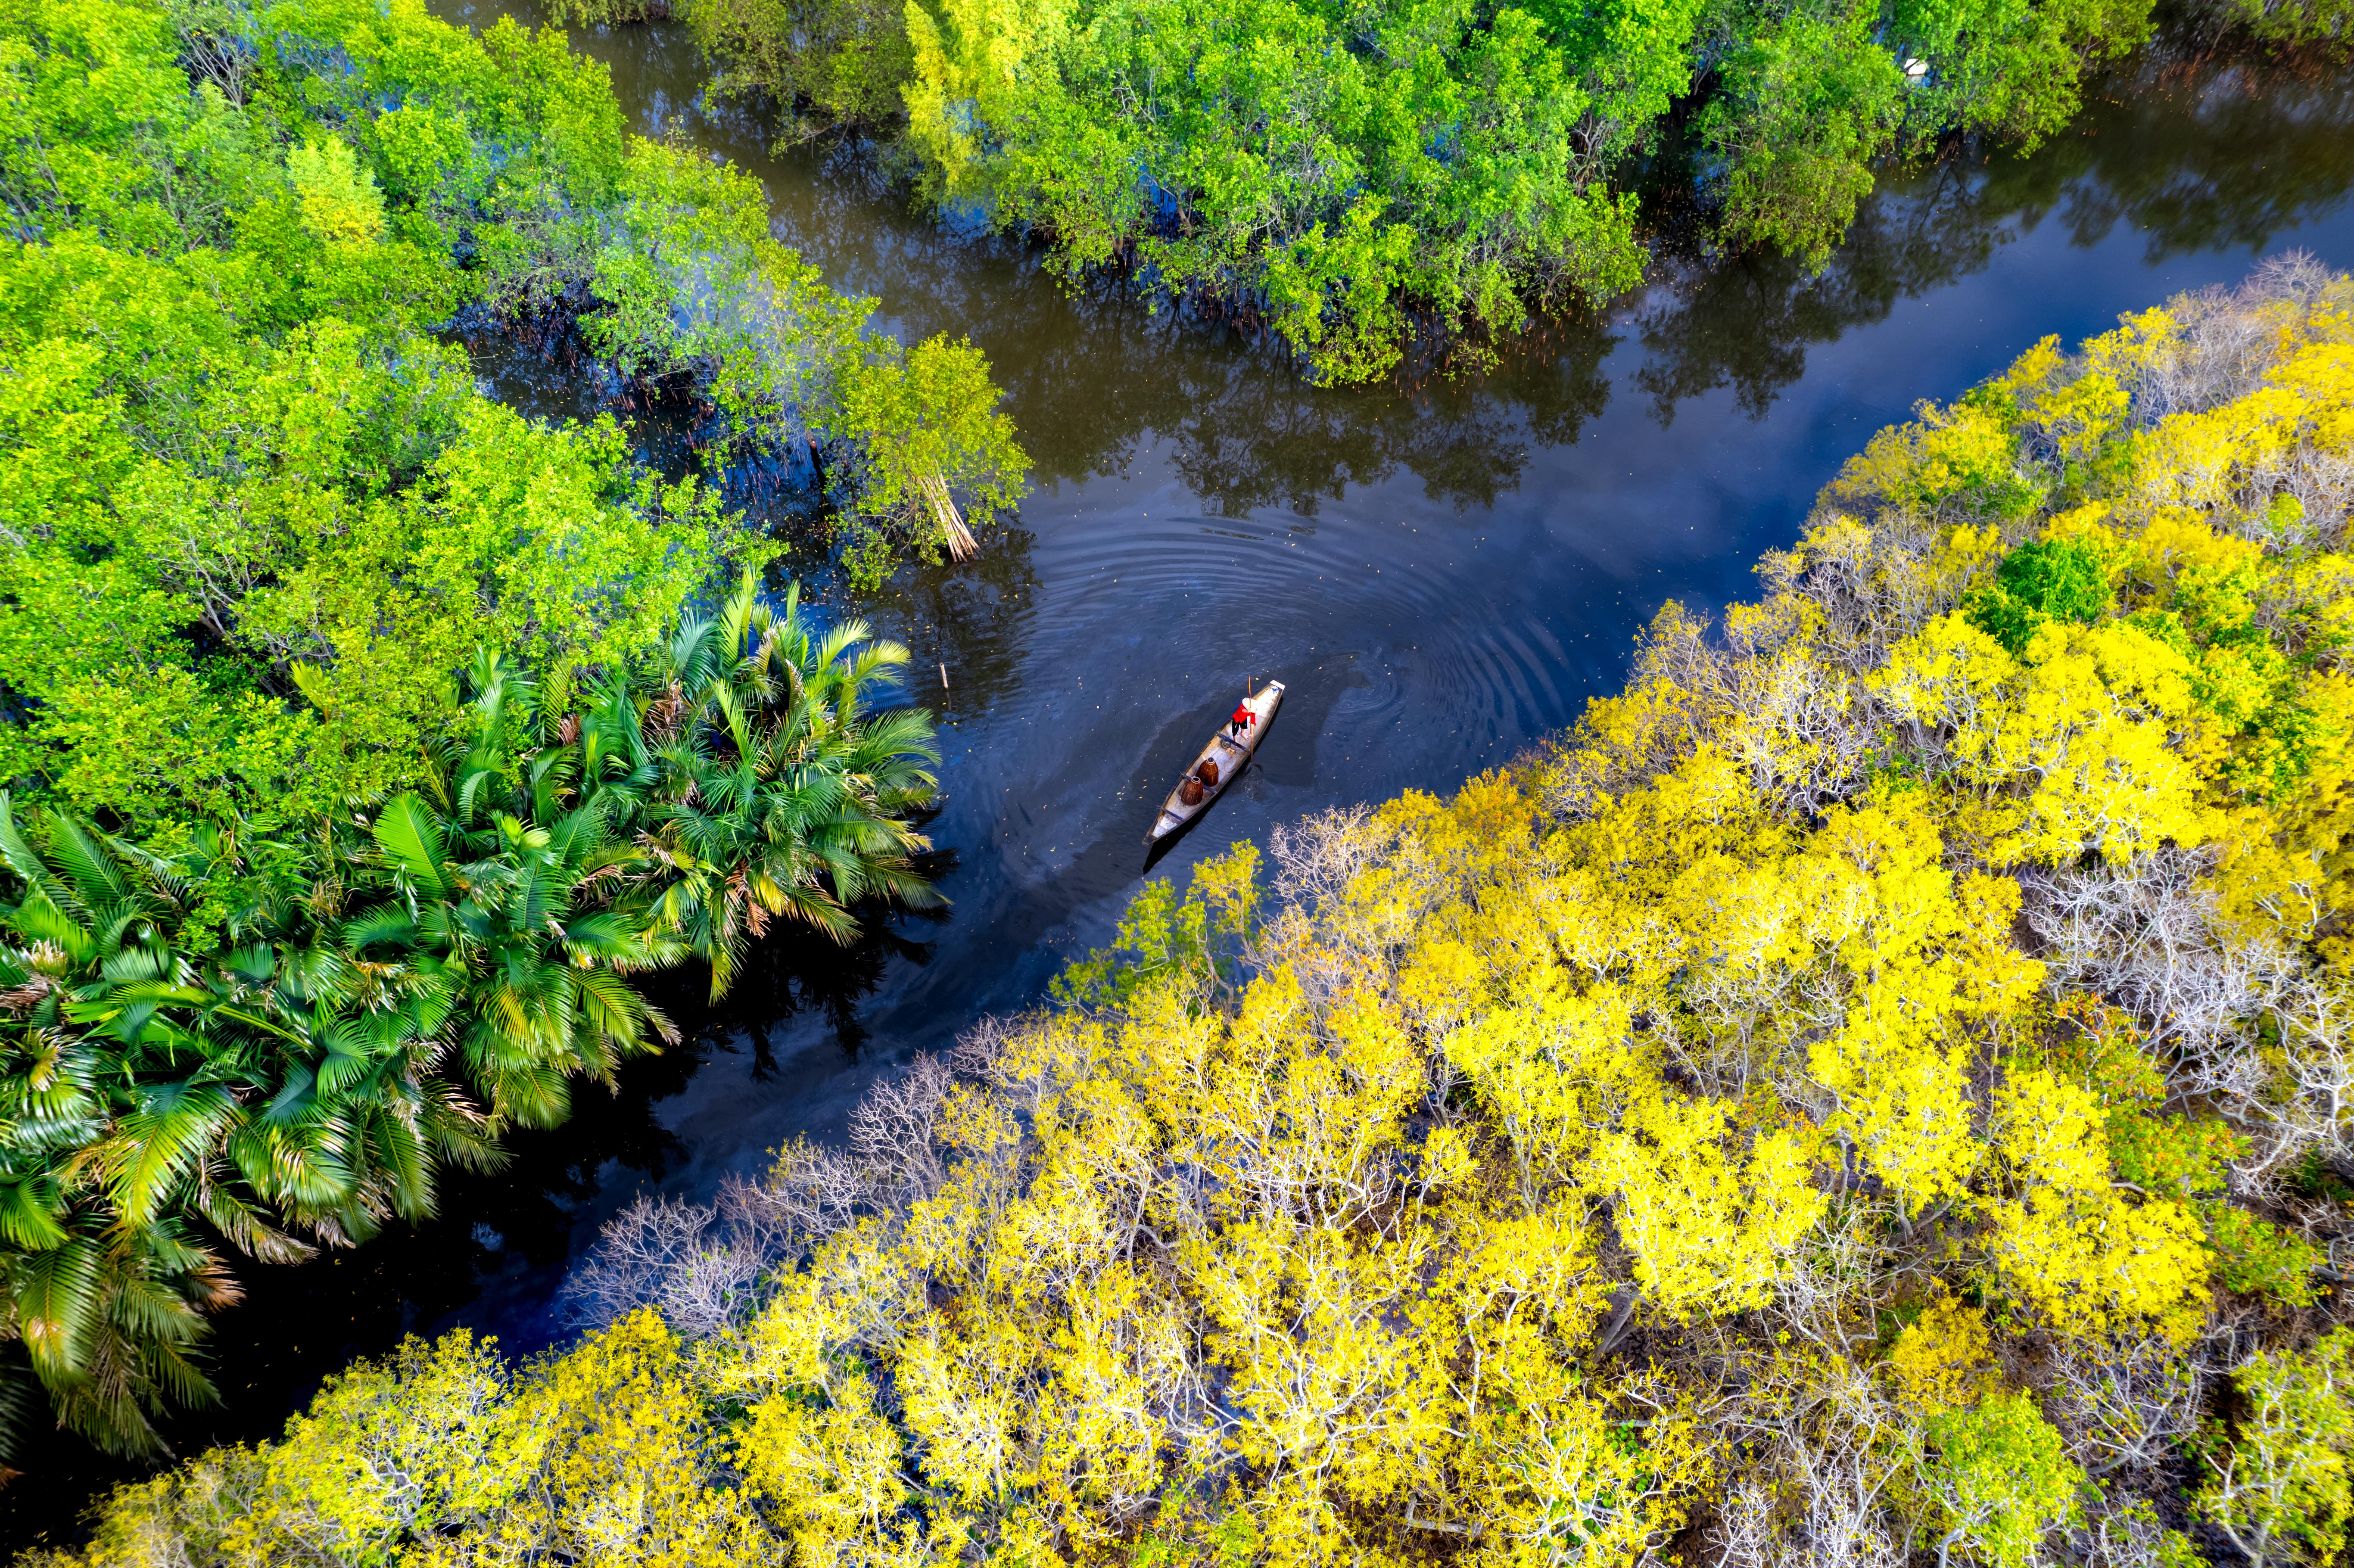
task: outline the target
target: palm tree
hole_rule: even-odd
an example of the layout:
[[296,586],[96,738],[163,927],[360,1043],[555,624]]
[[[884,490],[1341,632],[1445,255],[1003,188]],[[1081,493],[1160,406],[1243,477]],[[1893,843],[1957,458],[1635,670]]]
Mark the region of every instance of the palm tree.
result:
[[[156,856],[52,811],[18,812],[0,793],[0,861],[24,891],[0,916],[0,1337],[14,1334],[60,1419],[117,1453],[153,1450],[151,1417],[166,1402],[207,1398],[210,1387],[186,1354],[205,1315],[237,1296],[215,1238],[266,1262],[307,1256],[313,1242],[351,1243],[373,1232],[387,1215],[430,1213],[435,1161],[487,1155],[486,1128],[432,1072],[448,1001],[434,989],[355,965],[304,903],[270,896],[228,837],[210,828],[174,858]],[[218,934],[190,942],[200,892],[230,906]]]
[[488,1098],[494,1121],[548,1127],[568,1113],[570,1078],[581,1075],[610,1082],[620,1060],[676,1032],[623,978],[676,957],[677,946],[641,916],[599,904],[599,885],[615,889],[645,857],[614,832],[611,816],[628,810],[638,766],[584,798],[573,747],[530,747],[540,727],[533,685],[500,656],[484,653],[472,673],[476,694],[433,782],[431,797],[408,791],[387,801],[369,825],[375,867],[384,874],[387,896],[343,927],[349,951],[446,989],[469,1078]]
[[[606,826],[634,786],[632,769],[602,769],[609,789],[577,804],[572,750],[514,745],[534,721],[530,685],[494,656],[477,662],[474,700],[424,795],[398,795],[367,820],[329,825],[319,852],[251,854],[219,823],[203,827],[173,856],[148,852],[53,811],[17,812],[0,792],[0,863],[23,895],[0,911],[0,1340],[13,1338],[59,1419],[118,1453],[154,1449],[153,1414],[211,1393],[188,1353],[207,1314],[236,1298],[220,1244],[266,1262],[366,1240],[388,1219],[429,1217],[443,1163],[494,1164],[502,1125],[560,1120],[575,1073],[610,1078],[619,1059],[671,1029],[621,977],[678,952],[639,915],[589,906],[583,891],[601,879],[617,890],[640,856]],[[255,861],[310,865],[307,888],[280,887],[254,870]],[[445,1071],[454,1055],[486,1109]]]
[[[23,821],[0,791],[0,860],[25,888],[21,900],[0,913],[0,1017],[6,1024],[0,1081],[0,1333],[18,1340],[26,1365],[63,1418],[114,1453],[153,1449],[152,1415],[166,1393],[186,1401],[208,1397],[211,1388],[186,1354],[207,1312],[232,1297],[217,1256],[192,1236],[181,1215],[211,1193],[239,1107],[232,1080],[191,1045],[187,1010],[169,1005],[179,992],[204,994],[170,947],[174,898],[118,845],[71,821],[41,812]],[[260,1245],[286,1239],[265,1226]]]
[[873,898],[927,907],[944,902],[914,864],[928,842],[907,820],[935,797],[937,751],[930,717],[918,709],[869,713],[868,691],[907,662],[907,651],[854,619],[818,636],[801,620],[797,585],[788,589],[781,612],[770,609],[748,571],[714,617],[684,619],[668,642],[661,693],[645,709],[645,736],[655,778],[642,842],[652,864],[654,916],[710,965],[715,999],[729,987],[745,947],[774,917],[796,919],[845,944],[860,930],[850,906]]
[[494,1165],[504,1127],[561,1120],[575,1075],[610,1078],[621,1059],[676,1033],[626,977],[695,952],[710,961],[716,995],[771,916],[797,918],[847,942],[860,900],[939,903],[911,858],[928,843],[904,819],[933,797],[931,726],[921,712],[867,712],[867,692],[907,657],[854,621],[818,637],[801,624],[796,593],[773,613],[748,575],[713,619],[684,621],[648,672],[608,671],[590,683],[583,711],[551,720],[528,678],[497,653],[483,652],[468,673],[470,697],[421,787],[320,823],[315,842],[246,843],[239,821],[200,824],[170,853],[142,848],[53,810],[17,811],[0,791],[0,1418],[30,1408],[10,1364],[37,1380],[59,1419],[114,1452],[153,1451],[156,1413],[211,1394],[190,1353],[207,1314],[236,1298],[224,1249],[274,1262],[365,1240],[389,1219],[429,1216],[442,1164]]

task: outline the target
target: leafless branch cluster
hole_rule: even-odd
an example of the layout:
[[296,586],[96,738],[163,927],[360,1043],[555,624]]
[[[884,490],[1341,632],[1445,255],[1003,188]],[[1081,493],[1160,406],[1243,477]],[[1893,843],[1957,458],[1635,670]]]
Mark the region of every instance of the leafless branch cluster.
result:
[[2213,863],[2203,852],[2168,848],[2119,863],[2025,874],[2021,878],[2029,924],[2044,944],[2052,984],[2102,993],[2142,1016],[2158,1044],[2197,1050],[2232,1033],[2269,1005],[2299,966],[2296,958],[2274,946],[2227,940],[2218,929],[2218,897],[2206,877]]
[[760,1302],[762,1282],[784,1258],[797,1238],[759,1188],[737,1180],[727,1182],[715,1204],[702,1206],[674,1196],[644,1197],[631,1203],[605,1226],[594,1249],[566,1282],[561,1300],[567,1316],[579,1326],[600,1327],[650,1305],[678,1332],[694,1337],[708,1336],[748,1316]]
[[1314,813],[1295,823],[1278,823],[1271,834],[1270,852],[1277,869],[1274,890],[1279,902],[1302,906],[1310,913],[1340,900],[1355,877],[1376,863],[1394,843],[1396,834],[1375,824],[1370,808],[1359,805]]
[[[1428,846],[1366,807],[1326,810],[1274,830],[1270,849],[1275,866],[1276,908],[1261,923],[1257,949],[1284,954],[1284,962],[1312,1004],[1328,1004],[1388,964],[1416,931],[1421,916],[1447,895],[1453,884],[1449,866],[1430,853]],[[1343,896],[1357,878],[1375,871],[1382,879],[1383,898],[1373,900]]]
[[1910,1423],[1884,1397],[1861,1368],[1839,1361],[1827,1383],[1806,1398],[1755,1401],[1744,1424],[1753,1428],[1760,1457],[1727,1493],[1712,1536],[1719,1568],[1903,1568],[1909,1559],[1907,1535],[1889,1492],[1898,1472],[1893,1460],[1912,1441]]
[[935,1055],[920,1054],[899,1075],[876,1081],[854,1114],[846,1140],[864,1188],[886,1206],[916,1202],[933,1195],[947,1180],[948,1171],[936,1137],[940,1113],[955,1080],[949,1065]]
[[1737,615],[1722,641],[1711,636],[1709,627],[1672,603],[1654,620],[1637,656],[1629,694],[1651,704],[1646,725],[1606,736],[1583,727],[1554,747],[1552,804],[1563,816],[1576,818],[1616,791],[1647,783],[1672,771],[1705,745],[1725,752],[1746,771],[1760,798],[1802,814],[1854,790],[1880,749],[1881,721],[1867,694],[1813,639],[1812,619],[1797,595],[1786,592],[1758,609]]
[[2179,1538],[2172,1536],[2163,1526],[2153,1510],[2146,1504],[2104,1508],[2093,1516],[2080,1547],[2085,1568],[2172,1568],[2182,1561]]
[[[843,1228],[862,1212],[896,1212],[938,1192],[948,1177],[938,1122],[955,1077],[947,1062],[921,1054],[898,1075],[877,1082],[853,1115],[844,1153],[798,1139],[779,1150],[762,1181],[728,1178],[714,1204],[697,1204],[674,1196],[641,1197],[606,1224],[596,1245],[567,1281],[561,1297],[567,1315],[579,1325],[601,1327],[641,1307],[652,1306],[680,1333],[703,1337],[741,1319],[765,1298],[764,1282],[811,1245]],[[961,1048],[977,1062],[989,1052],[984,1040]]]
[[1933,565],[1942,531],[1914,511],[1894,508],[1882,510],[1869,528],[1840,512],[1820,514],[1801,544],[1794,550],[1767,552],[1759,573],[1774,592],[1803,599],[1819,612],[1819,655],[1852,676],[1861,676],[1884,665],[1891,647],[1952,606],[1955,592]]
[[2066,1441],[2071,1457],[2096,1480],[2115,1476],[2145,1485],[2169,1461],[2178,1446],[2198,1431],[2201,1406],[2201,1373],[2182,1351],[2161,1340],[2146,1339],[2115,1343],[2089,1340],[2056,1343],[2044,1362],[2044,1413]]
[[[2290,448],[2261,464],[2252,465],[2242,487],[2245,493],[2237,522],[2243,533],[2261,535],[2286,549],[2336,549],[2341,546],[2349,510],[2354,510],[2354,455],[2309,445]],[[2270,502],[2276,495],[2296,502],[2293,516],[2274,510]]]
[[2121,864],[2033,873],[2022,877],[2028,922],[2046,945],[2051,983],[2105,995],[2140,1015],[2179,1097],[2205,1098],[2227,1110],[2260,1141],[2236,1172],[2243,1185],[2263,1186],[2285,1163],[2317,1147],[2341,1163],[2354,1151],[2354,1018],[2346,997],[2302,955],[2274,938],[2227,927],[2203,853],[2168,848]]
[[2172,300],[2168,307],[2179,332],[2177,351],[2139,363],[2126,383],[2132,422],[2147,425],[2177,414],[2203,412],[2253,392],[2275,362],[2283,338],[2292,332],[2301,336],[2314,314],[2346,296],[2344,280],[2301,249],[2269,258],[2238,286],[2218,285]]
[[822,1240],[851,1223],[866,1199],[867,1185],[863,1171],[840,1152],[798,1139],[777,1150],[769,1172],[759,1182],[743,1182],[731,1189],[737,1203],[760,1214],[762,1222],[785,1238],[787,1253]]

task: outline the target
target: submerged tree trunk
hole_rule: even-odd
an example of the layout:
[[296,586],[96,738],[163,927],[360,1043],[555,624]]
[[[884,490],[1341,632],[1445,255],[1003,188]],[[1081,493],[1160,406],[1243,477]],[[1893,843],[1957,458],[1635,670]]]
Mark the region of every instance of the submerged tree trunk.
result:
[[960,561],[977,554],[978,544],[957,507],[944,478],[936,471],[924,475],[919,482],[920,491],[947,539],[952,556]]

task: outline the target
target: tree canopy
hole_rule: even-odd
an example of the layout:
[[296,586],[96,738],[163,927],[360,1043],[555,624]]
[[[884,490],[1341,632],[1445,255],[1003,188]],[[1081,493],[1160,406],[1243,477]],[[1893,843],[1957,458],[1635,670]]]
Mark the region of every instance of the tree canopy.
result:
[[[2068,123],[2091,77],[2154,35],[2152,0],[1610,0],[1476,5],[1451,0],[1062,0],[1016,5],[1004,0],[678,0],[673,8],[717,66],[712,89],[774,103],[787,142],[840,126],[887,137],[913,168],[922,201],[985,217],[1043,244],[1048,267],[1074,282],[1108,272],[1140,280],[1153,299],[1269,331],[1316,380],[1341,384],[1388,376],[1409,351],[1478,365],[1497,334],[1569,305],[1597,306],[1638,283],[1649,255],[1637,196],[1649,157],[1675,139],[1691,145],[1700,203],[1724,243],[1773,247],[1820,267],[1889,162],[1927,156],[1952,137],[2030,151]],[[2205,46],[2217,33],[2332,50],[2354,41],[2337,0],[2239,5],[2200,0],[2174,8],[2174,32]],[[639,0],[569,0],[563,14],[585,22],[642,19]]]

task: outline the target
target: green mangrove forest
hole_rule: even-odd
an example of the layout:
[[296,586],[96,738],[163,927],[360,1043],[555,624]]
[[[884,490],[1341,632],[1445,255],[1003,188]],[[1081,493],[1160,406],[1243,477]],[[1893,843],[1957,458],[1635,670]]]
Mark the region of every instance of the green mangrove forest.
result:
[[1108,271],[1140,274],[1169,302],[1263,323],[1317,379],[1341,384],[1384,377],[1416,344],[1471,365],[1532,314],[1605,303],[1642,280],[1646,257],[1637,166],[1670,135],[1698,143],[1712,225],[1726,241],[1824,260],[1887,163],[1924,156],[1952,136],[2031,149],[2070,121],[2093,75],[2160,33],[2177,48],[2220,37],[2335,50],[2354,38],[2354,13],[2339,0],[2190,0],[2163,18],[2151,0],[1537,0],[1525,6],[1457,0],[555,0],[557,18],[588,24],[676,16],[716,63],[713,91],[772,102],[787,140],[851,130],[885,139],[927,202],[970,208],[1044,245],[1047,265],[1076,281]]
[[743,945],[777,917],[849,938],[863,899],[932,900],[907,816],[929,798],[930,721],[874,699],[906,652],[852,620],[821,628],[762,598],[749,575],[777,546],[742,529],[709,478],[645,469],[613,419],[550,427],[493,402],[436,325],[468,311],[576,337],[621,397],[695,400],[716,411],[711,449],[827,445],[847,551],[887,554],[915,528],[938,549],[928,493],[1010,499],[1023,464],[977,354],[954,342],[900,348],[769,238],[757,185],[676,148],[627,135],[603,74],[553,35],[504,26],[480,39],[408,9],[303,7],[239,17],[108,4],[20,7],[7,21],[5,302],[5,600],[0,600],[0,857],[7,870],[1,1181],[13,1422],[54,1418],[110,1448],[150,1447],[153,1413],[208,1392],[189,1344],[237,1289],[229,1256],[279,1263],[431,1211],[440,1168],[497,1160],[502,1129],[561,1118],[576,1077],[601,1077],[670,1031],[625,977],[693,955],[724,990]]

